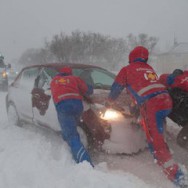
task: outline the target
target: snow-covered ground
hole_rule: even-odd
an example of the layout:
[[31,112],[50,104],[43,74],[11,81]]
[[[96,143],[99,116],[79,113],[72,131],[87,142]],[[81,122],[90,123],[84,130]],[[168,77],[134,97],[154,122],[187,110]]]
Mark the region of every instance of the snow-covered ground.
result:
[[[159,167],[154,163],[153,159],[148,150],[147,150],[135,155],[112,155],[95,152],[90,153],[94,162],[95,166],[94,170],[88,163],[76,164],[72,158],[67,145],[60,136],[53,132],[30,125],[25,125],[23,128],[17,127],[8,123],[5,106],[5,99],[6,93],[0,93],[0,105],[1,103],[0,113],[0,188],[93,188],[95,187],[102,188],[171,188],[175,187],[172,183],[167,180]],[[188,167],[188,152],[176,145],[174,141],[174,134],[167,138],[174,154],[174,158],[181,163]],[[175,134],[175,130],[173,126],[169,129]]]

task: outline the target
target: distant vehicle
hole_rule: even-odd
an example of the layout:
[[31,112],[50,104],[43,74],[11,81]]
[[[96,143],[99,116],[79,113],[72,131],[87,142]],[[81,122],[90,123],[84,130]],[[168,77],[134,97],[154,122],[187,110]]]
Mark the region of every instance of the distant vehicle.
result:
[[9,69],[10,65],[11,64],[7,65],[3,63],[0,63],[0,91],[7,91],[8,87],[8,75],[7,70]]
[[[71,66],[73,70],[73,74],[84,80],[94,88],[94,93],[89,102],[87,98],[84,99],[84,111],[78,129],[82,135],[83,142],[93,146],[99,150],[105,151],[111,153],[135,153],[142,150],[146,147],[145,135],[144,132],[138,124],[134,121],[134,117],[122,114],[119,110],[113,109],[105,109],[104,104],[110,89],[116,75],[100,67],[80,64],[61,64],[63,63],[56,64],[37,65],[23,68],[11,85],[9,87],[6,102],[7,110],[9,121],[16,125],[21,126],[23,122],[30,123],[40,126],[49,128],[55,131],[60,131],[60,128],[56,112],[51,95],[50,86],[51,79],[56,75],[63,66]],[[121,96],[118,103],[125,104],[125,110],[130,99],[122,101]]]
[[6,71],[8,78],[8,84],[11,84],[17,76],[18,75],[18,71],[17,73],[16,69],[14,69],[11,67],[6,70]]

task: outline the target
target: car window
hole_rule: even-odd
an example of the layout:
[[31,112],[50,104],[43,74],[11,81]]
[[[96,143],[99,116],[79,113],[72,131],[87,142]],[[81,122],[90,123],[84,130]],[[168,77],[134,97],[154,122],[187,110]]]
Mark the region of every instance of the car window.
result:
[[81,74],[77,75],[89,85],[93,86],[94,88],[94,82],[91,76],[91,74],[92,70],[88,70],[90,69],[86,70],[83,71],[82,69],[82,72],[79,73]]
[[84,75],[85,69],[79,69],[75,68],[77,69],[73,68],[72,72],[73,70],[73,75],[78,76],[79,76],[83,73]]
[[43,68],[38,76],[35,81],[35,87],[38,88],[45,90],[48,90],[50,87],[50,83],[53,76],[57,74],[57,71],[53,70],[55,69],[48,68]]
[[79,69],[73,70],[73,74],[80,77],[82,79],[88,84],[93,86],[96,90],[98,88],[101,89],[110,89],[111,86],[114,80],[115,76],[114,74],[106,70],[98,68],[91,68],[87,69]]
[[113,82],[115,77],[110,74],[106,71],[100,70],[95,69],[95,71],[94,69],[91,73],[91,76],[94,82],[94,84],[102,83],[100,84],[105,85],[111,86]]
[[[115,76],[114,74],[106,70],[98,68],[91,68],[83,69],[73,68],[73,75],[78,76],[88,84],[93,86],[96,89],[110,89],[111,86],[114,80]],[[40,73],[36,79],[35,82],[35,87],[45,90],[49,89],[50,87],[50,83],[52,78],[58,73],[57,70],[56,70],[52,68],[48,68],[44,67],[40,72]]]
[[26,89],[31,90],[33,88],[34,84],[34,82],[39,72],[39,68],[38,67],[34,67],[26,69],[22,72],[22,73],[19,78],[19,84],[18,82],[18,80],[16,84],[18,85],[18,83],[21,87],[22,87]]
[[50,68],[45,68],[43,69],[47,74],[47,75],[51,77],[52,78],[59,73],[58,72],[56,69]]

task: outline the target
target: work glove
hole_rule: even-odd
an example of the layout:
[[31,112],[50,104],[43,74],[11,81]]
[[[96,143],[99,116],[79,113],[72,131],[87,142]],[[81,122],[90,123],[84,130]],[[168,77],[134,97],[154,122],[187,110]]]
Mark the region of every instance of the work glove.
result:
[[114,102],[107,100],[104,104],[105,107],[108,108],[112,108],[112,107],[114,104]]
[[120,112],[123,113],[125,112],[125,109],[116,103],[110,101],[106,101],[108,102],[105,102],[105,107],[107,108],[111,108]]
[[132,105],[129,106],[130,114],[136,117],[138,117],[140,115],[140,111],[138,106],[136,105],[132,106]]
[[89,104],[93,104],[93,102],[92,98],[88,96],[84,96],[83,98],[85,99],[83,100]]

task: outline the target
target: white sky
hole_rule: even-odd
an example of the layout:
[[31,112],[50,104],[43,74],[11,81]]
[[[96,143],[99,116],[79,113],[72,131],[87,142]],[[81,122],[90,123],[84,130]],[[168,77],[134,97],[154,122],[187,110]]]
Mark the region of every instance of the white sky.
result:
[[188,42],[188,26],[187,22],[188,14],[188,0],[78,0],[8,0],[0,0],[0,50],[5,56],[7,61],[11,61],[15,58],[18,58],[25,49],[30,48],[38,48],[43,46],[45,39],[51,40],[54,35],[63,32],[68,34],[75,30],[97,32],[110,35],[116,37],[125,37],[130,33],[136,35],[140,33],[145,33],[151,36],[160,37],[159,48],[165,48],[172,44],[174,36],[176,36],[179,42]]

